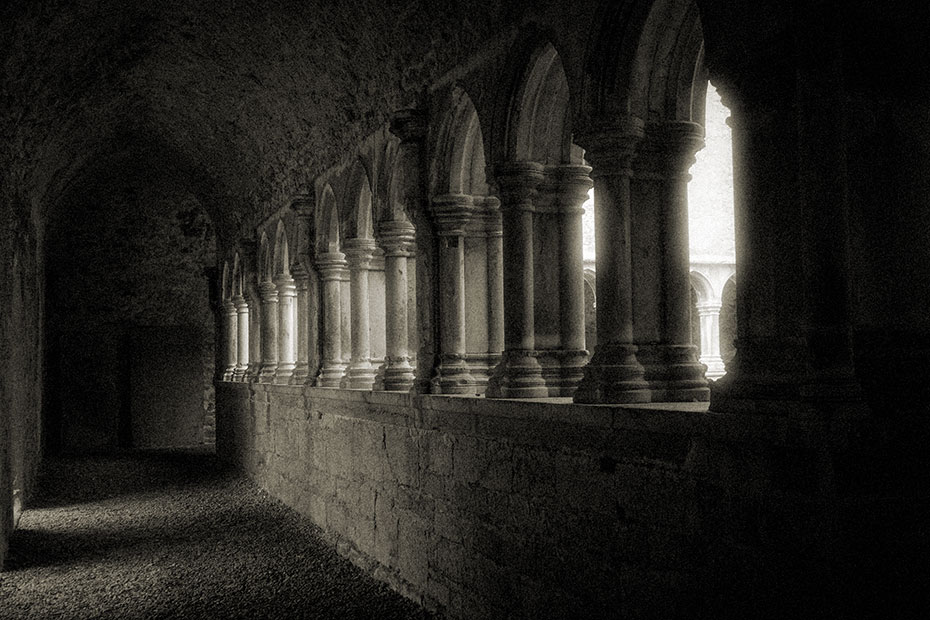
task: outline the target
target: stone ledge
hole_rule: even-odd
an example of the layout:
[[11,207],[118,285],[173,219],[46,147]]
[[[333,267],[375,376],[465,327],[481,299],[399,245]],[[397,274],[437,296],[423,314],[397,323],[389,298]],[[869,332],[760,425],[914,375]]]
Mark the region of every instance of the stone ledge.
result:
[[570,425],[595,431],[601,428],[606,435],[623,431],[705,438],[725,442],[808,448],[823,446],[843,449],[863,437],[874,437],[879,430],[874,420],[843,420],[831,423],[815,416],[796,418],[751,413],[739,414],[709,412],[706,403],[654,403],[631,405],[577,404],[566,398],[529,399],[489,399],[481,397],[448,395],[425,395],[304,386],[216,381],[217,388],[255,394],[305,396],[305,406],[325,410],[328,403],[336,414],[343,417],[374,420],[383,414],[385,423],[427,430],[450,430],[490,436],[498,436],[498,430],[512,424],[515,430],[528,428],[546,436],[546,427]]

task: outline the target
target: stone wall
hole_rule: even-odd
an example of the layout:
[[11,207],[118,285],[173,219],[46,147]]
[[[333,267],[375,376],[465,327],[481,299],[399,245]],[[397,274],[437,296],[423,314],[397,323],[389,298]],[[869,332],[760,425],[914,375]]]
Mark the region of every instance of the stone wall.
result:
[[12,531],[23,507],[34,487],[41,452],[42,368],[40,358],[43,342],[41,319],[43,311],[43,299],[41,287],[42,254],[41,233],[27,220],[11,225],[4,216],[1,221],[3,237],[0,241],[0,365],[0,568],[5,560],[8,537]]
[[316,522],[349,557],[403,593],[454,618],[767,617],[768,612],[801,618],[817,609],[856,604],[858,587],[873,605],[883,604],[870,571],[846,563],[863,544],[862,532],[870,532],[868,545],[878,544],[876,504],[859,496],[860,450],[847,441],[865,430],[832,429],[846,447],[827,441],[828,431],[810,421],[701,413],[699,404],[679,406],[677,410],[591,406],[225,383],[218,385],[218,451],[275,496]]
[[90,188],[86,194],[79,192],[49,232],[49,332],[51,348],[48,362],[57,399],[48,410],[54,440],[67,450],[90,450],[117,446],[156,447],[204,444],[206,427],[212,432],[212,368],[203,360],[212,358],[214,320],[210,305],[207,269],[215,264],[213,227],[197,201],[181,190],[157,185],[144,187],[145,177],[128,177],[127,187]]

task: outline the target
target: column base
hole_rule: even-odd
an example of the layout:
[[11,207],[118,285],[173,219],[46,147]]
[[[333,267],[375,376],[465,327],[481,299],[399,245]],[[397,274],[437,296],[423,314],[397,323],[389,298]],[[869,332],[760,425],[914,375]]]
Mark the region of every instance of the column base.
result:
[[257,381],[260,374],[261,365],[257,362],[253,363],[250,363],[246,371],[246,374],[244,378],[245,381]]
[[221,380],[225,382],[229,382],[234,380],[234,373],[235,373],[234,369],[226,368],[223,372],[221,376]]
[[501,354],[485,353],[471,353],[466,356],[468,365],[475,382],[475,391],[477,395],[482,395],[486,394],[487,386],[494,369],[501,360]]
[[289,384],[296,365],[295,363],[283,363],[279,362],[276,369],[273,382],[278,383]]
[[493,372],[489,380],[486,393],[487,398],[542,398],[550,395],[542,374],[542,368],[537,359],[537,351],[515,349],[505,351],[500,362]]
[[307,363],[303,362],[298,362],[293,371],[289,382],[293,385],[302,385],[308,382],[309,378],[309,368]]
[[577,389],[584,377],[584,370],[589,359],[589,355],[587,350],[564,350],[557,352],[561,362],[560,396],[567,397],[573,397]]
[[382,382],[384,391],[391,391],[406,392],[411,390],[414,384],[415,378],[414,370],[407,357],[386,357]]
[[324,362],[320,370],[319,376],[317,378],[316,385],[319,387],[336,388],[340,388],[346,372],[347,365],[342,363],[330,363]]
[[826,415],[830,417],[862,418],[871,414],[861,386],[852,369],[835,369],[813,373],[803,370],[795,372],[766,372],[741,370],[738,358],[729,365],[727,374],[711,385],[710,411],[722,413],[762,414],[784,416]]
[[269,364],[264,362],[261,366],[258,377],[258,383],[273,383],[276,375],[277,363]]
[[233,373],[231,381],[241,382],[246,380],[247,376],[248,366],[237,366]]
[[636,357],[637,346],[629,344],[599,344],[589,363],[584,369],[584,375],[574,394],[574,402],[586,404],[625,404],[650,402],[651,396],[648,383],[644,380],[644,371]]
[[724,362],[719,356],[714,355],[712,356],[701,356],[698,361],[705,366],[706,366],[705,377],[710,380],[716,380],[726,374],[726,370]]
[[373,367],[368,360],[361,362],[354,362],[349,365],[344,377],[344,388],[356,390],[372,390],[377,373],[377,368]]
[[651,402],[707,402],[710,398],[710,392],[705,375],[705,366],[697,360],[697,347],[693,345],[648,344],[638,346],[636,356],[644,370],[644,378],[651,390]]
[[431,393],[438,394],[449,394],[476,395],[476,382],[463,355],[442,355],[440,364],[436,369],[436,374],[431,381]]
[[538,350],[538,360],[542,370],[542,376],[548,392],[548,397],[572,397],[584,376],[584,369],[588,360],[588,352],[584,350],[557,350]]

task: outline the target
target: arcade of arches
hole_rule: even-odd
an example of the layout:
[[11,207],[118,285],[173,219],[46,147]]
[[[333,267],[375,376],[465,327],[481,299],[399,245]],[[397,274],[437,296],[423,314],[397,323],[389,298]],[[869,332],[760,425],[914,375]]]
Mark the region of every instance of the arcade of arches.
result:
[[[927,9],[875,15],[869,3],[667,0],[420,3],[220,2],[210,11],[182,4],[114,10],[114,0],[97,7],[15,2],[0,12],[4,96],[0,100],[0,203],[2,207],[0,553],[29,499],[43,451],[200,444],[216,436],[216,452],[276,497],[318,524],[345,555],[408,597],[449,617],[794,617],[910,609],[926,604],[930,339],[930,208],[930,55],[922,39]],[[731,146],[733,164],[704,171],[717,145]],[[593,222],[582,214],[593,195]]]

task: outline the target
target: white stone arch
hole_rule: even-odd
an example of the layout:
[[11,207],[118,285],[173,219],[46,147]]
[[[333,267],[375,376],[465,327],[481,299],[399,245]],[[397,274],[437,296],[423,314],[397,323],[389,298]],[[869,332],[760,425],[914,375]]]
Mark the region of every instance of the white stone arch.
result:
[[690,273],[690,281],[692,286],[696,292],[698,297],[698,303],[709,302],[719,298],[714,291],[714,287],[706,276],[698,271],[692,270]]

